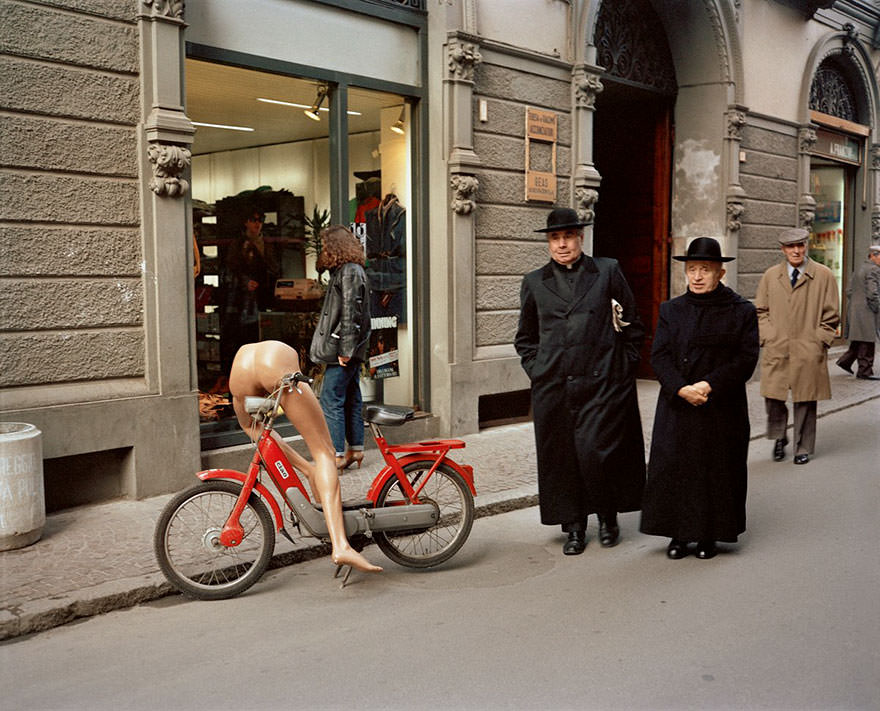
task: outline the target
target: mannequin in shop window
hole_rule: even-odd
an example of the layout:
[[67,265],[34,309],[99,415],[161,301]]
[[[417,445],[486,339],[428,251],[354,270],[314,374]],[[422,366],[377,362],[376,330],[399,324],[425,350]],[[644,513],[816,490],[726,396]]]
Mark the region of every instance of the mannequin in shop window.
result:
[[235,353],[242,344],[255,342],[260,340],[259,312],[272,307],[274,296],[274,284],[279,272],[262,233],[264,214],[255,207],[247,213],[241,235],[230,248],[224,265],[223,280],[225,303],[221,317],[221,358],[224,371],[228,370]]
[[373,317],[396,316],[399,323],[405,323],[406,253],[406,210],[400,203],[393,190],[386,194],[379,206],[365,213],[366,229],[367,273],[371,291],[371,312]]
[[[335,564],[349,566],[365,572],[380,572],[382,568],[372,564],[359,552],[352,547],[346,536],[342,508],[341,489],[338,476],[334,447],[320,404],[309,386],[301,382],[299,390],[285,391],[281,398],[281,405],[287,417],[303,438],[314,461],[311,465],[294,450],[274,430],[272,435],[292,464],[307,476],[314,499],[322,505],[332,547],[331,557]],[[251,417],[245,409],[245,398],[249,396],[264,397],[276,388],[284,375],[300,371],[300,359],[293,348],[279,341],[264,341],[242,345],[235,356],[230,373],[229,383],[235,412],[241,427],[255,441],[261,436],[262,428],[253,425]]]

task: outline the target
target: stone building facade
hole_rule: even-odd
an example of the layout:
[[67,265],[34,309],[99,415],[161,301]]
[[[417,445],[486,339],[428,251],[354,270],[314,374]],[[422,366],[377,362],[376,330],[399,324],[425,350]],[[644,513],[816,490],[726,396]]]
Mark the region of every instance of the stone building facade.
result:
[[[285,157],[308,145],[322,185],[304,190],[306,208],[327,207],[335,221],[347,222],[358,166],[381,167],[386,183],[407,198],[409,284],[401,347],[407,373],[385,385],[385,399],[424,411],[410,434],[464,434],[500,417],[527,416],[527,383],[512,346],[521,276],[547,260],[544,236],[535,233],[552,205],[574,206],[587,221],[587,250],[619,258],[637,293],[644,319],[651,324],[660,302],[684,289],[672,259],[694,236],[715,235],[734,256],[727,282],[751,298],[760,274],[778,258],[775,232],[795,224],[813,228],[815,255],[835,265],[842,286],[870,243],[880,243],[880,3],[860,0],[267,0],[0,0],[0,419],[35,423],[43,431],[47,495],[51,509],[117,496],[142,497],[181,488],[202,464],[243,456],[241,448],[206,450],[198,416],[202,339],[193,271],[193,214],[228,163],[269,168],[278,142],[207,149],[199,101],[205,71],[296,89],[322,87],[330,103],[326,135],[284,143]],[[530,109],[554,118],[554,141],[527,140]],[[353,109],[381,100],[382,125],[356,132]],[[526,191],[533,170],[556,178],[551,199]],[[404,145],[386,130],[391,117],[412,127]]]

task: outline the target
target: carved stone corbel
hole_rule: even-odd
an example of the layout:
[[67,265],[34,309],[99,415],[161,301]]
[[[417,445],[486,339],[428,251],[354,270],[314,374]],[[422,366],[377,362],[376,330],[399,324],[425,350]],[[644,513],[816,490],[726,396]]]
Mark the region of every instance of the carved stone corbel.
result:
[[744,205],[737,199],[729,199],[727,205],[727,215],[728,219],[727,224],[728,231],[737,231],[741,229],[742,225],[741,217],[745,211]]
[[150,184],[150,189],[160,197],[181,197],[187,193],[189,186],[188,181],[180,177],[191,163],[191,151],[182,146],[152,142],[148,146],[147,150],[153,174]]
[[727,112],[727,137],[734,140],[741,141],[742,139],[742,129],[747,124],[746,115],[743,111],[735,110]]
[[142,0],[143,4],[152,11],[153,16],[168,17],[183,20],[184,14],[184,6],[185,4],[183,0]]
[[451,205],[453,212],[460,215],[467,215],[472,213],[476,206],[474,198],[477,190],[479,186],[479,182],[476,176],[464,174],[453,174],[450,179],[450,184],[453,194]]
[[482,61],[482,57],[475,43],[465,42],[458,39],[452,39],[448,45],[448,67],[451,78],[460,80],[473,81],[474,72],[476,65]]
[[574,86],[576,106],[582,108],[594,109],[597,96],[603,91],[604,87],[598,75],[590,73],[584,72],[574,76]]
[[807,153],[811,151],[814,144],[816,143],[817,139],[816,131],[811,128],[800,128],[798,133],[799,147],[800,153]]
[[584,186],[577,186],[574,191],[575,203],[575,208],[581,221],[590,224],[594,223],[595,213],[594,207],[598,199],[599,195],[597,190]]

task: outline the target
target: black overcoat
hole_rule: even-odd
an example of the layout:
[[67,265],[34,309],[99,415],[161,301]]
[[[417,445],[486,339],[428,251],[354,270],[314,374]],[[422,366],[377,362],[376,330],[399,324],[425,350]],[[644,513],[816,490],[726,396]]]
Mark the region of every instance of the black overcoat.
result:
[[[645,330],[636,312],[634,297],[615,259],[585,257],[582,272],[570,299],[560,293],[553,272],[553,262],[524,276],[521,289],[521,313],[515,343],[523,367],[530,379],[536,445],[541,522],[547,525],[585,522],[588,514],[639,510],[645,478],[644,447],[634,378]],[[622,320],[630,324],[617,333],[612,324],[612,297],[623,307]]]
[[[686,541],[708,540],[734,542],[745,529],[745,509],[747,482],[747,459],[750,431],[746,385],[756,366],[759,350],[756,307],[728,287],[721,285],[707,294],[686,293],[661,305],[650,361],[661,386],[656,408],[640,531]],[[706,380],[712,389],[706,404],[695,407],[676,394],[682,386]]]

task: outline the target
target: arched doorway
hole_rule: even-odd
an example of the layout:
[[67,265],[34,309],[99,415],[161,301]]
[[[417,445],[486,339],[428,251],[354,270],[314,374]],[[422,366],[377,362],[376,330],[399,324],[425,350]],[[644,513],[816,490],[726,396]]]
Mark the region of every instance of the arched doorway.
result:
[[652,376],[648,358],[660,304],[668,297],[670,226],[671,167],[673,139],[673,110],[677,90],[673,61],[665,36],[658,29],[662,23],[648,0],[616,0],[602,3],[594,35],[598,64],[607,69],[600,78],[605,88],[597,98],[594,125],[594,162],[602,179],[593,233],[593,255],[617,258],[634,292],[641,318],[648,328],[639,376]]

